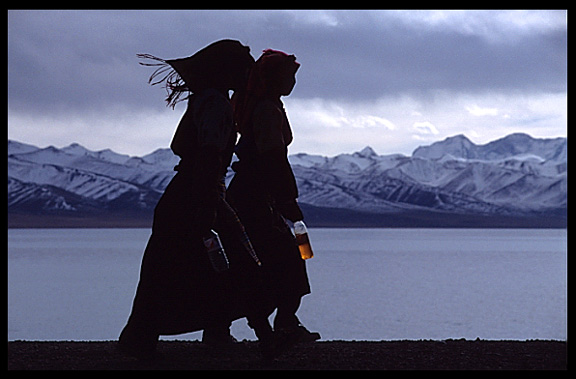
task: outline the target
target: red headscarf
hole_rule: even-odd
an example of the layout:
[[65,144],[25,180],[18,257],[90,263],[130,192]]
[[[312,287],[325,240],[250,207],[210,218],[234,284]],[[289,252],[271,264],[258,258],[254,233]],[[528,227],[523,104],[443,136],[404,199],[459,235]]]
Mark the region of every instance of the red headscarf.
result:
[[237,129],[241,133],[250,121],[254,109],[258,101],[265,97],[267,90],[277,79],[282,69],[287,69],[295,73],[300,66],[294,55],[289,55],[281,51],[270,49],[266,49],[255,63],[251,70],[246,88],[244,91],[235,92],[232,101]]

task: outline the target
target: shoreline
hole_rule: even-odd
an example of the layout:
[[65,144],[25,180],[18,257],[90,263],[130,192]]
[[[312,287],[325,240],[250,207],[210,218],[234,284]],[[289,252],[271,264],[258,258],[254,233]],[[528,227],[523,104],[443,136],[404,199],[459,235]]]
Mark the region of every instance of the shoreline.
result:
[[8,341],[8,370],[567,370],[567,341],[551,340],[450,340],[342,341],[321,341],[310,344],[296,346],[272,362],[264,363],[259,357],[258,343],[254,341],[245,341],[237,343],[225,351],[215,351],[196,341],[160,341],[158,347],[161,358],[153,361],[140,361],[117,353],[117,341]]
[[[567,217],[563,214],[512,216],[450,213],[429,211],[410,211],[394,213],[384,213],[380,214],[331,208],[322,208],[301,204],[302,211],[305,215],[305,221],[308,227],[337,228],[436,228],[443,229],[447,228],[468,229],[567,229]],[[8,211],[8,228],[151,228],[153,221],[153,212],[104,212],[100,214],[33,214]]]

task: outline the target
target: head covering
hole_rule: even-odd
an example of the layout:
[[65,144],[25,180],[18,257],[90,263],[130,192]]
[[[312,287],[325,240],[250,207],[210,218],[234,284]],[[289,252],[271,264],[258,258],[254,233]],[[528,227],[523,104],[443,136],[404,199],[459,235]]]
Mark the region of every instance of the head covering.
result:
[[158,67],[149,78],[149,84],[154,85],[164,82],[168,94],[166,101],[168,105],[174,107],[176,103],[183,100],[182,95],[188,92],[194,93],[215,84],[217,80],[221,80],[222,73],[230,73],[240,75],[244,75],[246,71],[254,62],[249,47],[242,45],[239,41],[226,39],[215,42],[202,49],[190,57],[170,60],[166,60],[147,54],[137,54],[138,58],[157,61],[153,63],[141,62],[140,65]]
[[271,49],[263,50],[263,53],[256,62],[251,71],[247,85],[246,92],[255,96],[263,96],[268,88],[278,77],[280,70],[285,69],[290,73],[295,74],[300,66],[294,55],[289,55],[281,51]]
[[295,74],[300,67],[300,63],[296,62],[296,57],[277,50],[270,49],[266,49],[252,67],[249,77],[247,85],[244,91],[236,91],[232,100],[237,128],[237,130],[241,132],[246,124],[250,121],[252,113],[258,101],[266,95],[267,91],[274,83],[278,78],[280,74],[285,73]]

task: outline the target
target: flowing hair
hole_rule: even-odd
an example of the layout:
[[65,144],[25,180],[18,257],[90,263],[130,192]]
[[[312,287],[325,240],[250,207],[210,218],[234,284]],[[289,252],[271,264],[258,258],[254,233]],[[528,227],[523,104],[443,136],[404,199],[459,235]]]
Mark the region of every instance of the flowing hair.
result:
[[164,87],[167,93],[165,100],[167,102],[167,106],[174,108],[177,103],[186,99],[188,97],[182,97],[191,91],[190,90],[180,75],[171,65],[168,61],[149,54],[137,54],[137,57],[142,60],[149,60],[155,62],[139,62],[140,65],[150,67],[157,67],[150,77],[148,83],[153,86],[165,82]]
[[254,60],[250,53],[249,47],[241,45],[240,41],[224,39],[215,42],[200,50],[190,57],[166,60],[149,54],[137,54],[138,58],[144,61],[140,65],[156,68],[150,77],[148,82],[152,85],[164,83],[167,94],[166,101],[168,106],[173,107],[179,102],[188,98],[188,93],[194,93],[215,84],[218,80],[227,80],[230,75],[238,77],[244,74],[254,64]]

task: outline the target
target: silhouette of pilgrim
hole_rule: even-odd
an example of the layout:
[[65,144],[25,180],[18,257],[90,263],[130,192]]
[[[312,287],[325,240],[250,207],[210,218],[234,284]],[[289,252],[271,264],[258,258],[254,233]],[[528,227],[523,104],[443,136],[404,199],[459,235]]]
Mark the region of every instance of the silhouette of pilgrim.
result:
[[296,84],[295,75],[300,66],[295,57],[280,51],[267,49],[253,66],[245,91],[236,92],[232,100],[238,127],[241,137],[235,151],[240,160],[232,165],[236,173],[227,191],[227,199],[235,209],[263,263],[262,267],[265,295],[272,309],[277,308],[274,324],[275,338],[285,345],[300,342],[309,342],[320,338],[320,334],[309,332],[300,322],[296,314],[303,296],[311,292],[305,262],[301,257],[294,237],[286,221],[303,220],[303,215],[297,202],[298,190],[295,178],[287,156],[287,148],[294,138],[280,97],[289,95]]
[[237,135],[234,129],[233,113],[227,91],[244,87],[249,70],[254,61],[247,47],[235,40],[220,40],[206,47],[188,58],[165,60],[147,54],[139,55],[145,66],[157,67],[149,81],[152,85],[164,83],[167,92],[166,103],[173,108],[179,101],[188,100],[188,105],[172,140],[171,150],[182,159],[176,168],[177,173],[167,187],[155,209],[152,232],[143,256],[139,281],[130,317],[119,338],[120,350],[145,359],[154,355],[159,336],[203,330],[206,342],[226,342],[230,340],[229,328],[231,321],[246,314],[243,301],[247,297],[238,293],[243,287],[235,284],[234,270],[220,274],[212,269],[202,238],[212,229],[216,230],[222,239],[232,267],[241,261],[243,267],[256,267],[257,258],[244,231],[235,214],[225,201],[224,177],[231,160]]

